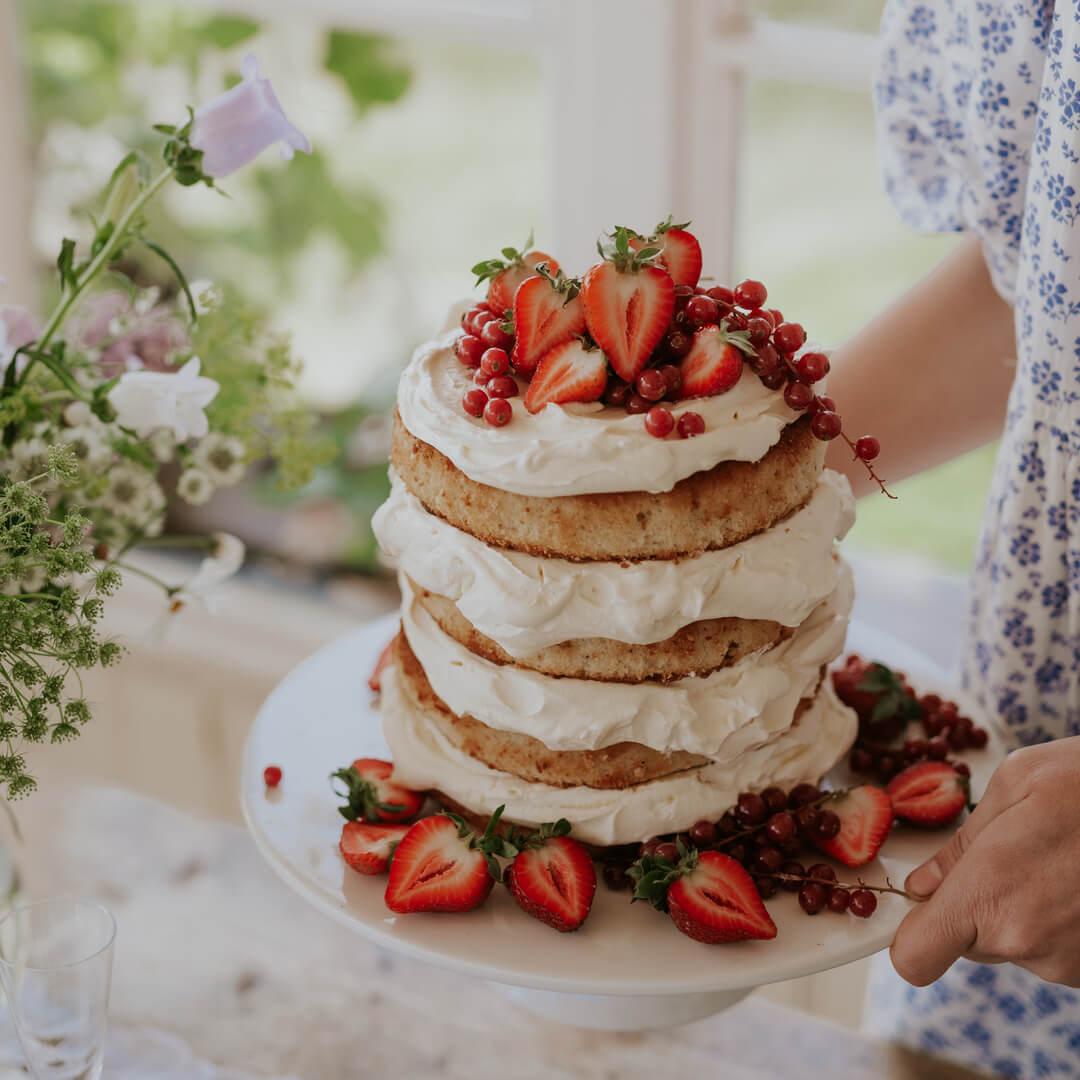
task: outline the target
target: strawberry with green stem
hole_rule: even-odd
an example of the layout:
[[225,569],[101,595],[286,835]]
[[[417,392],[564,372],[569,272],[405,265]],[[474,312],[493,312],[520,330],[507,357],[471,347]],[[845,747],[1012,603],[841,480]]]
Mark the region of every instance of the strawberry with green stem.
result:
[[690,221],[679,224],[674,223],[670,214],[665,221],[658,224],[651,235],[646,237],[635,234],[631,237],[630,248],[635,251],[647,247],[659,247],[656,263],[668,272],[675,285],[696,286],[700,278],[703,264],[702,249],[696,237],[687,231]]
[[476,285],[488,282],[487,302],[496,315],[503,316],[512,309],[516,293],[520,285],[537,274],[537,267],[544,265],[551,275],[559,271],[559,263],[545,252],[530,250],[533,243],[533,235],[531,231],[523,249],[508,247],[502,249],[500,258],[483,260],[472,266],[472,271],[477,277]]
[[546,823],[530,834],[515,832],[510,840],[519,852],[503,874],[503,881],[520,907],[527,913],[561,932],[569,932],[579,929],[591,910],[597,884],[596,873],[591,856],[580,843],[569,836],[572,827],[564,818],[554,823]]
[[528,377],[532,375],[544,354],[559,345],[581,336],[585,330],[585,315],[580,296],[580,281],[567,277],[560,271],[551,273],[541,264],[536,275],[527,279],[518,287],[513,304],[513,318],[515,338],[510,360],[517,374]]
[[330,779],[337,782],[336,793],[347,801],[338,808],[340,813],[347,821],[362,820],[373,823],[403,822],[411,820],[420,812],[424,799],[423,795],[393,781],[393,764],[380,759],[362,758],[353,762],[351,766],[335,771]]

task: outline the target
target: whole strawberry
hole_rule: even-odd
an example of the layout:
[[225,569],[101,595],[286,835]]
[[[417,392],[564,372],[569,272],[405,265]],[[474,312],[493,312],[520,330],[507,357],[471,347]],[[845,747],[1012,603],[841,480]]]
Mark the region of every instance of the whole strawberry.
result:
[[881,662],[868,662],[855,655],[848,657],[843,668],[833,672],[833,684],[839,698],[857,712],[863,735],[872,741],[885,743],[890,742],[901,735],[910,721],[919,719],[921,711],[915,696],[895,672]]

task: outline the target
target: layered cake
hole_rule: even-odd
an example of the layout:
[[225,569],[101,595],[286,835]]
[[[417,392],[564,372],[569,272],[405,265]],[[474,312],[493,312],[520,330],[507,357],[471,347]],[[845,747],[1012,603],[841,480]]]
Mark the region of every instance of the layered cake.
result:
[[766,290],[753,280],[731,289],[700,280],[701,251],[689,230],[666,222],[648,235],[620,227],[604,239],[601,259],[579,279],[567,277],[551,256],[513,249],[475,268],[488,290],[444,335],[420,348],[400,379],[392,449],[392,492],[373,522],[382,549],[398,567],[403,600],[400,631],[382,681],[383,722],[397,780],[478,821],[504,806],[503,820],[528,827],[567,818],[576,838],[598,847],[635,843],[720,817],[743,792],[818,780],[849,750],[856,733],[856,715],[835,696],[826,668],[842,651],[852,600],[852,578],[836,547],[853,522],[853,499],[845,478],[824,468],[825,443],[842,430],[832,402],[819,391],[829,362],[806,346],[803,328],[765,306]]

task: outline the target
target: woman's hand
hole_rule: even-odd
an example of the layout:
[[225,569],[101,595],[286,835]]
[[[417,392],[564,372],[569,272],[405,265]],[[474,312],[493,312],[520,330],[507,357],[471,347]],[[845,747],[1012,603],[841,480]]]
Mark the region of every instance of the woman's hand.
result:
[[996,771],[979,805],[944,849],[909,875],[906,888],[917,895],[930,897],[907,916],[896,934],[891,953],[896,972],[917,987],[936,981],[960,956],[982,963],[1014,962],[1047,981],[1080,987],[1080,736],[1013,752]]

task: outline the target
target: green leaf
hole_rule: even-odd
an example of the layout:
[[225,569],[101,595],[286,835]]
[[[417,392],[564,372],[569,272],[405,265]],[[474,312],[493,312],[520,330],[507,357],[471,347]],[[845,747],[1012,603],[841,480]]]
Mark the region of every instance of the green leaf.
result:
[[63,238],[61,248],[56,264],[59,274],[62,289],[74,288],[77,284],[77,277],[74,264],[76,247],[76,240],[69,238]]
[[197,28],[196,32],[202,35],[218,48],[224,50],[229,49],[255,36],[260,31],[260,25],[255,21],[238,16],[218,15],[203,21]]
[[333,30],[328,34],[324,65],[325,69],[342,80],[358,112],[362,113],[375,105],[393,103],[405,94],[411,84],[411,73],[408,67],[394,55],[395,46],[392,40],[382,35],[340,30]]
[[171,269],[177,281],[181,288],[189,306],[192,322],[196,322],[198,318],[198,310],[188,282],[179,265],[167,251],[155,242],[144,237],[140,237],[144,245],[160,257]]

